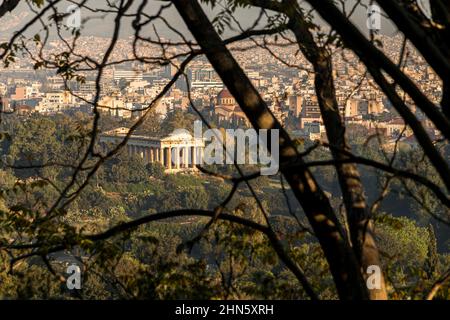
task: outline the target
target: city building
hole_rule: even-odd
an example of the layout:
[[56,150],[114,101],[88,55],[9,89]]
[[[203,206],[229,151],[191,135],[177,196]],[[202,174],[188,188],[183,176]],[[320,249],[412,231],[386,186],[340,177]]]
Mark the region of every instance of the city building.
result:
[[229,91],[225,88],[219,92],[216,98],[216,102],[213,112],[219,123],[223,123],[225,122],[239,126],[240,125],[250,125],[247,118]]
[[128,82],[135,81],[139,81],[143,80],[143,72],[139,70],[121,70],[115,69],[113,73],[113,79],[116,81],[121,81],[119,80],[124,79]]

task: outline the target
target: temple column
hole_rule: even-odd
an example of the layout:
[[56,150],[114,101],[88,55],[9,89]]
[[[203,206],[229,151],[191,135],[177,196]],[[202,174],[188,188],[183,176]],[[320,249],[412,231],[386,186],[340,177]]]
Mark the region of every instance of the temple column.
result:
[[149,150],[149,162],[151,163],[155,162],[154,155],[154,148],[150,147]]
[[191,157],[190,162],[191,160],[190,165],[193,168],[197,167],[196,166],[196,158],[197,160],[196,153],[196,147],[194,146],[189,148],[190,150],[190,155]]
[[189,155],[190,147],[187,146],[183,148],[183,154],[184,168],[189,168]]
[[180,149],[179,147],[175,147],[175,151],[176,157],[175,161],[176,165],[176,169],[180,169],[180,164],[181,160],[180,153]]
[[151,149],[149,146],[147,149],[146,147],[146,161],[147,163],[151,163],[151,157],[150,153]]
[[168,149],[167,147],[167,151],[168,159],[167,157],[168,169],[171,170],[172,168],[172,151],[170,146]]
[[198,164],[202,164],[203,160],[203,151],[202,147],[198,147],[194,148],[196,149],[196,155],[198,159],[197,162]]
[[164,150],[163,148],[159,148],[158,150],[159,158],[159,162],[164,166],[165,166],[164,159]]

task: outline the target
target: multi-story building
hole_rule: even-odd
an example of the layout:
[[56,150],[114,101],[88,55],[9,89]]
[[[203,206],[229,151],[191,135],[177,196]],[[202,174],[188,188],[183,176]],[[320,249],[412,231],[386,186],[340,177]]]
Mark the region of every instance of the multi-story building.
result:
[[303,102],[303,98],[301,96],[297,95],[291,95],[293,96],[289,96],[288,100],[289,110],[295,117],[299,117],[302,111]]
[[63,91],[61,92],[50,92],[46,93],[43,99],[39,103],[36,107],[36,111],[43,113],[56,113],[64,111],[73,106],[75,98],[69,91]]
[[139,81],[143,80],[143,72],[140,70],[121,70],[115,69],[113,73],[113,79],[116,81],[121,81],[119,80],[124,79],[128,82],[135,81]]

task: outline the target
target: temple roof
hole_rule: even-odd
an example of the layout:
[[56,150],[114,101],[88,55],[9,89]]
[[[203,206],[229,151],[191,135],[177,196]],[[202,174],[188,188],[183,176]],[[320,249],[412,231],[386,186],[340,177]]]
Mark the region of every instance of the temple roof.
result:
[[[188,130],[184,129],[176,129],[171,133],[162,137],[157,137],[146,135],[141,135],[131,134],[130,139],[146,140],[157,141],[167,142],[174,141],[180,142],[181,141],[191,142],[194,138],[192,134]],[[125,137],[129,130],[129,128],[124,127],[120,127],[103,133],[101,136],[120,137]]]

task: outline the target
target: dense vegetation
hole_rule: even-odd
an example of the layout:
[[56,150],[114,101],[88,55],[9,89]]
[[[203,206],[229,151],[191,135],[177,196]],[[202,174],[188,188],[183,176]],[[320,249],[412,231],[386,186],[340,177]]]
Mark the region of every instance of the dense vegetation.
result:
[[[154,299],[179,298],[220,298],[295,299],[307,297],[291,272],[284,267],[264,236],[255,231],[229,222],[219,221],[206,230],[203,229],[209,218],[187,217],[154,222],[101,242],[85,242],[73,250],[49,255],[50,261],[39,257],[20,262],[10,271],[10,258],[2,250],[0,258],[0,298],[150,298]],[[230,182],[212,176],[187,174],[165,175],[160,165],[146,165],[140,157],[130,157],[123,151],[106,162],[89,184],[71,204],[64,217],[51,220],[44,216],[46,204],[58,196],[58,191],[71,177],[70,168],[55,166],[32,168],[33,165],[48,163],[70,163],[82,154],[89,126],[89,118],[78,113],[73,119],[63,115],[19,117],[15,115],[4,117],[2,124],[3,135],[1,150],[4,167],[0,172],[1,203],[0,238],[2,242],[27,234],[31,228],[39,228],[36,233],[61,238],[81,230],[87,233],[97,233],[122,222],[161,212],[186,208],[213,209],[224,200],[232,186]],[[448,240],[448,233],[425,213],[420,213],[413,201],[400,191],[402,187],[394,185],[375,215],[376,232],[392,298],[422,298],[423,293],[450,262]],[[292,214],[286,201],[293,203],[295,199],[288,190],[286,199],[283,194],[279,176],[259,178],[251,182],[263,205],[270,214],[271,221],[285,248],[297,261],[301,261],[306,275],[323,298],[336,298],[332,280],[327,271],[327,265],[316,239],[310,234],[308,225],[299,209]],[[262,222],[257,205],[247,188],[241,187],[227,206],[233,214]],[[327,167],[319,167],[314,170],[338,210],[341,202],[334,171]],[[74,292],[67,290],[63,276],[68,263],[83,262],[83,290]],[[364,182],[372,187],[367,190],[370,201],[375,202],[385,179],[373,169],[361,168]],[[372,158],[383,159],[376,144],[370,146],[354,145],[355,149]],[[310,161],[326,159],[326,154],[318,150],[309,155]],[[410,152],[418,152],[404,146],[399,159],[408,159]],[[176,116],[170,114],[160,125],[167,128]],[[450,293],[448,288],[439,292],[439,297],[448,298]],[[313,142],[299,141],[299,149],[307,148]],[[105,123],[119,125],[124,124],[108,118]],[[218,170],[223,173],[231,172],[230,168],[225,167]],[[32,224],[37,219],[43,219],[41,224]]]

